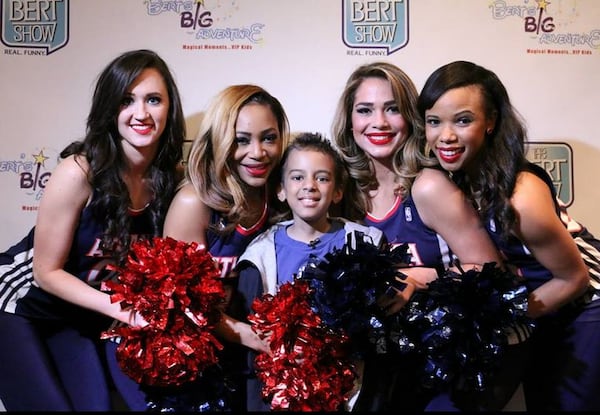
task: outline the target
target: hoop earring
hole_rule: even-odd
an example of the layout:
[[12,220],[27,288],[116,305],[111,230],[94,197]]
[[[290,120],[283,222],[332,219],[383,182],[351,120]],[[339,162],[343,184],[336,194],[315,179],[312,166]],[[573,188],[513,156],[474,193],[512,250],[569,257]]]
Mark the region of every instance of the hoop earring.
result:
[[487,134],[490,135],[491,135],[491,134],[493,130],[492,128],[488,128],[486,131]]

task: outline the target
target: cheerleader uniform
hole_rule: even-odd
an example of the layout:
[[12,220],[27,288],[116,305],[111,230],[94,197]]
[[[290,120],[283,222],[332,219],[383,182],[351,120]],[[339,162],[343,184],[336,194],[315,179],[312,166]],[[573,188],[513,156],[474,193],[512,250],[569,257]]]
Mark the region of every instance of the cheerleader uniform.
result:
[[367,213],[364,221],[366,225],[375,227],[383,231],[388,242],[394,245],[407,244],[412,258],[410,265],[445,269],[453,265],[456,258],[443,238],[425,225],[422,220],[410,195],[404,200],[397,196],[394,204],[388,213],[381,219],[376,218]]
[[[0,256],[0,331],[4,334],[0,345],[0,398],[7,410],[107,411],[111,409],[110,393],[100,346],[100,333],[110,327],[111,319],[63,300],[41,289],[34,280],[31,269],[32,263],[34,227],[25,238]],[[104,268],[110,261],[101,244],[105,223],[96,219],[87,206],[82,212],[69,256],[64,269],[88,284],[99,289],[101,282],[111,276]],[[144,212],[132,217],[131,226],[132,238],[149,234],[152,228],[149,216]]]
[[[372,365],[366,369],[364,387],[371,391],[371,402],[357,402],[357,410],[390,410],[400,407],[410,411],[422,412],[453,411],[468,409],[477,410],[483,407],[493,410],[500,410],[508,402],[520,383],[521,376],[516,372],[498,372],[494,378],[494,383],[485,394],[458,396],[449,391],[440,393],[420,386],[410,374],[420,372],[422,362],[413,358],[396,360],[393,356],[384,355],[377,357],[382,361],[377,365]],[[402,200],[398,197],[389,212],[381,220],[368,214],[365,219],[366,224],[377,227],[383,231],[390,242],[394,244],[407,244],[412,258],[410,265],[432,268],[442,272],[455,264],[458,259],[442,237],[423,223],[411,195]],[[522,343],[528,337],[524,335],[511,343],[513,345],[505,350],[503,361],[520,363],[524,362],[528,353],[528,344]],[[365,403],[366,407],[360,406]]]
[[[107,357],[109,359],[112,375],[118,390],[130,409],[134,411],[160,411],[165,412],[236,411],[243,410],[244,398],[237,395],[243,394],[243,387],[239,386],[240,367],[244,367],[245,357],[242,345],[219,340],[226,347],[218,353],[219,366],[206,368],[201,377],[191,383],[171,388],[153,388],[140,385],[120,370],[116,357],[116,342],[109,342]],[[230,234],[219,234],[210,227],[207,233],[208,250],[213,258],[219,265],[226,290],[232,290],[238,280],[230,274],[237,262],[239,256],[253,239],[267,228],[268,211],[266,203],[263,212],[256,224],[247,229],[238,224]],[[221,228],[225,226],[225,219],[214,210],[211,214],[211,224]]]
[[[389,411],[402,408],[410,412],[422,412],[429,398],[428,393],[420,389],[412,374],[416,373],[420,368],[418,360],[413,359],[396,359],[392,356],[387,355],[375,356],[378,362],[367,365],[365,369],[363,390],[355,407],[357,411]],[[389,243],[393,245],[407,244],[411,257],[411,266],[420,266],[434,268],[441,271],[452,266],[456,258],[443,238],[423,223],[410,194],[405,200],[397,197],[392,207],[383,218],[377,218],[367,213],[364,220],[365,224],[375,227],[383,231]]]
[[[536,327],[531,338],[533,350],[523,383],[527,409],[529,411],[600,411],[600,316],[600,242],[584,227],[569,217],[564,205],[556,197],[556,191],[550,178],[544,169],[532,163],[526,169],[545,181],[556,200],[556,211],[574,239],[589,270],[589,288],[581,297],[562,307],[556,312],[536,319]],[[508,240],[502,240],[493,218],[487,222],[488,232],[500,250],[506,258],[506,262],[518,268],[518,274],[523,276],[530,292],[552,278],[551,273],[539,263],[522,242],[512,235]]]

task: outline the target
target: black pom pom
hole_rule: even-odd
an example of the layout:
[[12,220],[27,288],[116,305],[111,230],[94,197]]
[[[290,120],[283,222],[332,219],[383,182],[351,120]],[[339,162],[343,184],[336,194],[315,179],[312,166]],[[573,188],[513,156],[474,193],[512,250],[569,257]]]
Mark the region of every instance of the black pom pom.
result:
[[329,253],[322,259],[311,257],[305,267],[298,272],[297,279],[308,281],[312,291],[310,302],[313,309],[327,326],[337,329],[342,329],[350,338],[354,353],[360,356],[373,352],[382,353],[387,351],[388,334],[386,333],[385,316],[376,303],[377,299],[391,289],[403,290],[406,284],[401,281],[406,277],[397,269],[401,267],[407,267],[410,260],[407,245],[377,247],[366,240],[359,231],[350,236],[344,246]]

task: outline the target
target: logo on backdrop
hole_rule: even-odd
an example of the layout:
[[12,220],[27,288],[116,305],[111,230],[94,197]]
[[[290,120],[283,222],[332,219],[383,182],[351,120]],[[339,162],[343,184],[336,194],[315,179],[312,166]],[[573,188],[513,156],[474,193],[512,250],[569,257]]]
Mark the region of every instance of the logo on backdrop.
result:
[[173,13],[178,16],[177,25],[192,37],[193,43],[187,43],[182,45],[183,50],[250,50],[264,41],[263,37],[265,24],[258,22],[253,22],[243,26],[228,23],[235,16],[243,16],[240,7],[240,0],[211,0],[209,9],[205,0],[146,0],[147,15],[154,16],[164,13]]
[[571,147],[567,143],[553,142],[527,142],[527,159],[545,169],[551,178],[558,196],[566,206],[570,206],[574,200],[573,171],[573,156]]
[[349,47],[347,55],[390,55],[408,44],[408,0],[342,0],[342,35],[345,45]]
[[66,46],[69,39],[69,0],[2,0],[1,5],[1,14],[0,19],[2,43],[10,48],[4,50],[4,54],[13,55],[48,55]]
[[[489,6],[494,20],[518,19],[522,21],[522,32],[530,38],[537,41],[537,46],[526,49],[527,54],[590,55],[600,47],[600,29],[596,28],[582,30],[585,23],[586,16],[581,14],[576,1],[558,0],[549,1],[545,0],[523,0],[519,1],[495,0]],[[568,30],[575,22],[579,26],[576,31]]]
[[38,205],[52,171],[58,163],[59,155],[57,151],[49,148],[43,148],[37,149],[30,153],[22,153],[17,160],[6,160],[0,159],[0,176],[4,184],[7,178],[9,186],[21,189],[23,197],[21,210],[26,211],[37,211]]

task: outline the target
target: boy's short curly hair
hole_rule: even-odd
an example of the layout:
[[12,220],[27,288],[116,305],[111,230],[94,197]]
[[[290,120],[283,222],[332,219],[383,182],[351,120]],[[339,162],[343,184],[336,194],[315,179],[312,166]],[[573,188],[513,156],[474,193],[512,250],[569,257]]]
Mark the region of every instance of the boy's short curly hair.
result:
[[296,135],[293,140],[283,153],[278,173],[281,181],[283,177],[283,171],[290,153],[294,150],[313,150],[331,157],[336,167],[334,174],[335,184],[336,188],[344,188],[348,179],[348,171],[345,162],[340,154],[332,145],[331,141],[323,136],[321,133],[313,132],[303,132]]

